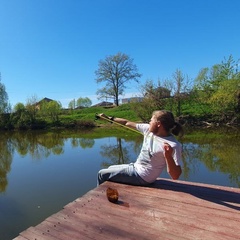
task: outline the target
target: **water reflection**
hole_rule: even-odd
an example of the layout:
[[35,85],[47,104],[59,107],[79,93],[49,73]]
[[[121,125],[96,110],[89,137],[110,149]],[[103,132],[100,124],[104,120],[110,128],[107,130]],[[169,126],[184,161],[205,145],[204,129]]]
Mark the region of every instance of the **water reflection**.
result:
[[91,148],[93,147],[95,142],[94,139],[83,138],[79,138],[73,137],[71,141],[72,147],[77,147],[81,146],[82,149]]
[[11,169],[12,157],[14,149],[12,144],[11,143],[11,139],[6,138],[5,135],[6,134],[1,134],[0,143],[0,192],[4,192],[6,189],[8,184],[7,175],[8,173]]
[[62,138],[60,133],[58,132],[38,133],[31,131],[27,132],[18,132],[12,135],[11,137],[14,148],[16,152],[23,156],[27,155],[28,154],[35,160],[40,160],[44,157],[48,157],[50,154],[54,154],[59,155],[64,153],[64,138]]
[[[100,130],[96,133],[90,132],[74,132],[66,131],[44,132],[0,132],[0,239],[11,239],[30,226],[35,225],[50,215],[60,210],[63,206],[81,196],[96,186],[96,180],[98,169],[114,164],[130,163],[136,160],[142,144],[142,136],[126,134],[108,135]],[[182,180],[193,181],[235,187],[240,187],[240,137],[238,131],[215,131],[209,130],[188,130],[184,138],[180,140],[183,144],[183,169]],[[165,171],[160,177],[169,177]]]
[[[225,129],[224,131],[215,131],[209,130],[199,130],[189,131],[182,140],[183,146],[183,160],[184,164],[183,173],[183,179],[192,181],[191,176],[198,174],[203,165],[209,172],[227,174],[230,182],[235,186],[240,187],[240,153],[239,146],[240,140],[239,131],[230,131]],[[10,171],[14,152],[22,156],[30,155],[32,160],[39,161],[44,158],[47,158],[51,155],[64,155],[66,141],[70,140],[72,148],[80,147],[83,151],[89,148],[93,148],[95,144],[95,139],[89,133],[87,138],[85,133],[76,133],[64,132],[59,131],[53,132],[40,132],[28,131],[26,132],[13,132],[9,133],[5,132],[1,132],[0,145],[0,192],[5,192],[8,184],[7,176]],[[142,137],[135,136],[129,137],[112,137],[112,140],[101,145],[98,150],[103,160],[100,166],[106,167],[112,164],[121,164],[135,161],[136,157],[139,152],[141,147]],[[202,182],[204,182],[204,173],[202,173]]]
[[225,174],[229,174],[228,175],[230,182],[239,187],[240,187],[240,151],[239,147],[240,143],[240,136],[239,131],[232,129],[223,129],[216,131],[209,129],[203,130],[195,130],[194,132],[190,132],[188,136],[185,138],[183,146],[184,152],[184,162],[185,166],[184,173],[186,178],[188,178],[189,172],[195,172],[198,168],[200,162],[211,172],[217,172]]
[[[141,144],[141,138],[137,138],[136,141],[127,143],[127,142],[120,138],[116,138],[116,143],[114,144],[105,144],[101,146],[101,148],[100,153],[103,158],[106,159],[105,161],[102,162],[102,167],[105,168],[111,165],[122,164],[123,164],[135,161],[136,158],[135,155],[140,152]],[[133,153],[135,154],[133,157]],[[108,161],[107,162],[106,160],[110,160]]]
[[[63,133],[58,131],[54,132],[45,132],[29,131],[23,132],[1,132],[0,145],[0,192],[5,192],[8,184],[7,175],[10,171],[14,152],[18,153],[19,155],[23,157],[30,154],[32,160],[40,160],[44,158],[48,158],[51,154],[56,155],[60,155],[64,154],[65,143],[71,135],[64,136]],[[72,147],[77,147],[81,146],[82,149],[91,148],[94,146],[94,139],[83,138],[79,138],[73,137],[71,140]]]

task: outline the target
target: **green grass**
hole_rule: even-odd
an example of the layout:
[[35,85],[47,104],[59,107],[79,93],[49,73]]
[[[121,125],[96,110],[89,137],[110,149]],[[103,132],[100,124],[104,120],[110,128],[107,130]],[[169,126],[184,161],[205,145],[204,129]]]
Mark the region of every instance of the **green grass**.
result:
[[137,117],[136,113],[131,109],[130,105],[127,104],[116,107],[110,108],[97,107],[93,107],[75,110],[73,111],[66,111],[62,114],[60,116],[60,121],[64,123],[73,121],[86,120],[91,121],[95,121],[96,119],[96,114],[104,113],[105,114],[109,116],[119,117],[124,118],[126,118],[130,120],[135,121],[139,120]]
[[[141,121],[132,107],[131,104],[124,104],[122,105],[110,108],[98,107],[94,107],[79,109],[71,111],[71,110],[66,111],[66,110],[59,116],[60,122],[64,124],[77,123],[78,121],[80,125],[81,122],[88,121],[93,122],[98,126],[105,125],[107,121],[104,121],[96,120],[96,114],[103,113],[107,115],[107,116],[111,116],[123,118],[133,121]],[[198,116],[203,113],[199,113],[199,108],[194,105],[190,106],[184,105],[182,107],[185,112],[185,115],[198,115]],[[185,109],[187,108],[188,110]],[[151,117],[150,115],[149,118]]]
[[[108,116],[111,116],[123,118],[136,122],[140,122],[142,121],[138,116],[136,110],[136,105],[131,103],[118,106],[106,108],[102,107],[92,107],[80,109],[72,110],[63,110],[59,116],[59,122],[54,122],[48,117],[44,118],[40,116],[36,119],[38,124],[34,127],[45,128],[69,128],[67,129],[76,128],[93,128],[99,126],[106,126],[106,132],[109,128],[112,132],[112,124],[106,121],[96,120],[96,114],[104,113]],[[196,102],[187,102],[182,103],[181,107],[182,115],[187,122],[191,124],[195,124],[200,121],[206,121],[214,119],[209,106],[204,106]],[[142,108],[140,111],[143,113],[149,114],[149,109]],[[176,117],[176,112],[174,112],[174,108],[176,111],[176,106],[172,106],[173,113]],[[170,108],[165,110],[171,110]],[[149,115],[149,120],[151,117]]]

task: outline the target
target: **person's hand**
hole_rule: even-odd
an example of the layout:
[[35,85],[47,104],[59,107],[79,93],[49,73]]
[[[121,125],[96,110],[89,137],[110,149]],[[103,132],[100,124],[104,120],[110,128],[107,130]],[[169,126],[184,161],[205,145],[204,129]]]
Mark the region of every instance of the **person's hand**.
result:
[[101,114],[97,114],[97,117],[104,119],[104,118],[109,119],[109,117],[103,113],[99,113]]
[[173,149],[168,143],[164,142],[164,156],[167,157],[171,157],[173,152]]

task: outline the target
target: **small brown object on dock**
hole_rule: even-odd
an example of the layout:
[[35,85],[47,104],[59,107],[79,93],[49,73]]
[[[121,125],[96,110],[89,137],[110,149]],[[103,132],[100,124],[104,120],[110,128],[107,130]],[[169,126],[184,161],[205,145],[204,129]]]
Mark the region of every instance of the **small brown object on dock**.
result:
[[106,193],[107,197],[110,202],[115,203],[118,201],[118,195],[119,197],[117,189],[114,189],[109,187],[108,189],[107,187]]

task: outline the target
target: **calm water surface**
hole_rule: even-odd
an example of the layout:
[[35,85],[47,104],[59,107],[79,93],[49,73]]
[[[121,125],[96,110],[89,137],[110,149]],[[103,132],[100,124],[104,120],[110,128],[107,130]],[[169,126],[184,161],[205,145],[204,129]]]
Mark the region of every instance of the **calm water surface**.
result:
[[[141,148],[142,136],[127,132],[117,136],[104,136],[103,133],[65,131],[61,132],[36,132],[18,132],[12,133],[0,132],[0,239],[7,240],[13,238],[28,227],[36,225],[47,217],[61,209],[65,205],[83,195],[90,190],[96,187],[96,175],[100,169],[111,164],[134,162]],[[184,138],[180,140],[183,145],[183,173],[180,179],[182,180],[235,187],[240,188],[240,131],[228,128],[220,131],[211,129],[199,130],[188,130]],[[164,172],[161,177],[169,178],[168,174]]]

